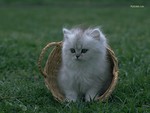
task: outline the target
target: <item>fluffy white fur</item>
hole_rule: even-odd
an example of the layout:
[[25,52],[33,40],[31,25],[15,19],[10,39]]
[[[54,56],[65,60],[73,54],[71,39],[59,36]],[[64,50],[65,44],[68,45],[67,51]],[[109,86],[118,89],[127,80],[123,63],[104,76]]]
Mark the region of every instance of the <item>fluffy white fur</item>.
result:
[[76,28],[69,29],[63,28],[64,39],[62,51],[62,65],[59,74],[58,79],[58,83],[60,88],[64,94],[66,98],[67,101],[75,101],[80,98],[83,94],[84,96],[86,101],[96,100],[98,96],[104,92],[108,86],[111,80],[110,67],[108,62],[106,58],[106,45],[107,47],[106,39],[104,35],[99,28],[90,28],[86,29]]

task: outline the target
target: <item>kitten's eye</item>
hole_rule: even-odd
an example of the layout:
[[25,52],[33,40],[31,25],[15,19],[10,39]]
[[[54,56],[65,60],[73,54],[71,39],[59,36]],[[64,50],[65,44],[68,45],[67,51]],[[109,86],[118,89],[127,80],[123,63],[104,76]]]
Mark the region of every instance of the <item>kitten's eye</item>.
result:
[[85,53],[89,50],[87,49],[83,49],[82,48],[81,53]]
[[72,48],[70,49],[71,53],[75,53],[75,49]]

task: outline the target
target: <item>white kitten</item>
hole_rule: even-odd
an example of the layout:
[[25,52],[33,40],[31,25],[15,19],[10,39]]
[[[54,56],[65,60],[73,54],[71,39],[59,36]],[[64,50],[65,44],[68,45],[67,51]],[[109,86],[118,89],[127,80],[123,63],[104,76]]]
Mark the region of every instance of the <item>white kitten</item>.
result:
[[73,28],[70,30],[63,28],[64,40],[62,50],[62,64],[59,75],[58,79],[58,83],[61,89],[65,96],[67,101],[76,101],[80,97],[84,95],[86,101],[95,100],[96,100],[99,95],[103,94],[106,89],[109,85],[111,81],[111,72],[110,68],[109,63],[106,58],[107,58],[107,54],[106,47],[107,46],[106,39],[104,35],[99,28],[93,28],[85,29],[77,28]]

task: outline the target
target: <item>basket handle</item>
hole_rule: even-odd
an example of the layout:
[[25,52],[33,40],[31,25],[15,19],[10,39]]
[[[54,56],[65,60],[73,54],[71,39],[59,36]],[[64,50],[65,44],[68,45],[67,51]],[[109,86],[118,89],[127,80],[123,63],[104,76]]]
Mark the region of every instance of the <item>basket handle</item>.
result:
[[49,43],[43,48],[38,60],[38,66],[39,70],[44,77],[46,78],[47,74],[48,73],[44,72],[44,68],[43,70],[41,63],[43,59],[45,53],[47,49],[53,46],[60,46],[62,42],[53,42]]

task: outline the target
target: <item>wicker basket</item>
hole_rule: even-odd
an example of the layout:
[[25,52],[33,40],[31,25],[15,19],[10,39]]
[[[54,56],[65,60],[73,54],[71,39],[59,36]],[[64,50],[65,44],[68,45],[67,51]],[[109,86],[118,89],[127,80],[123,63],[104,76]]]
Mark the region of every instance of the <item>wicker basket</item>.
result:
[[[47,44],[43,49],[40,55],[38,62],[38,66],[41,73],[44,77],[45,81],[45,83],[47,87],[51,92],[54,97],[57,101],[62,102],[65,98],[63,94],[61,93],[59,87],[58,89],[57,78],[58,73],[61,63],[61,54],[62,42],[53,42],[48,44]],[[101,95],[98,99],[102,101],[106,100],[110,96],[116,85],[118,78],[118,65],[117,58],[115,56],[114,51],[109,48],[107,48],[108,58],[108,60],[110,60],[112,68],[112,81],[110,85],[107,90],[106,90],[104,94]],[[41,63],[45,53],[48,48],[51,48],[49,47],[53,47],[53,49],[50,54],[45,65],[45,67],[43,71]]]

